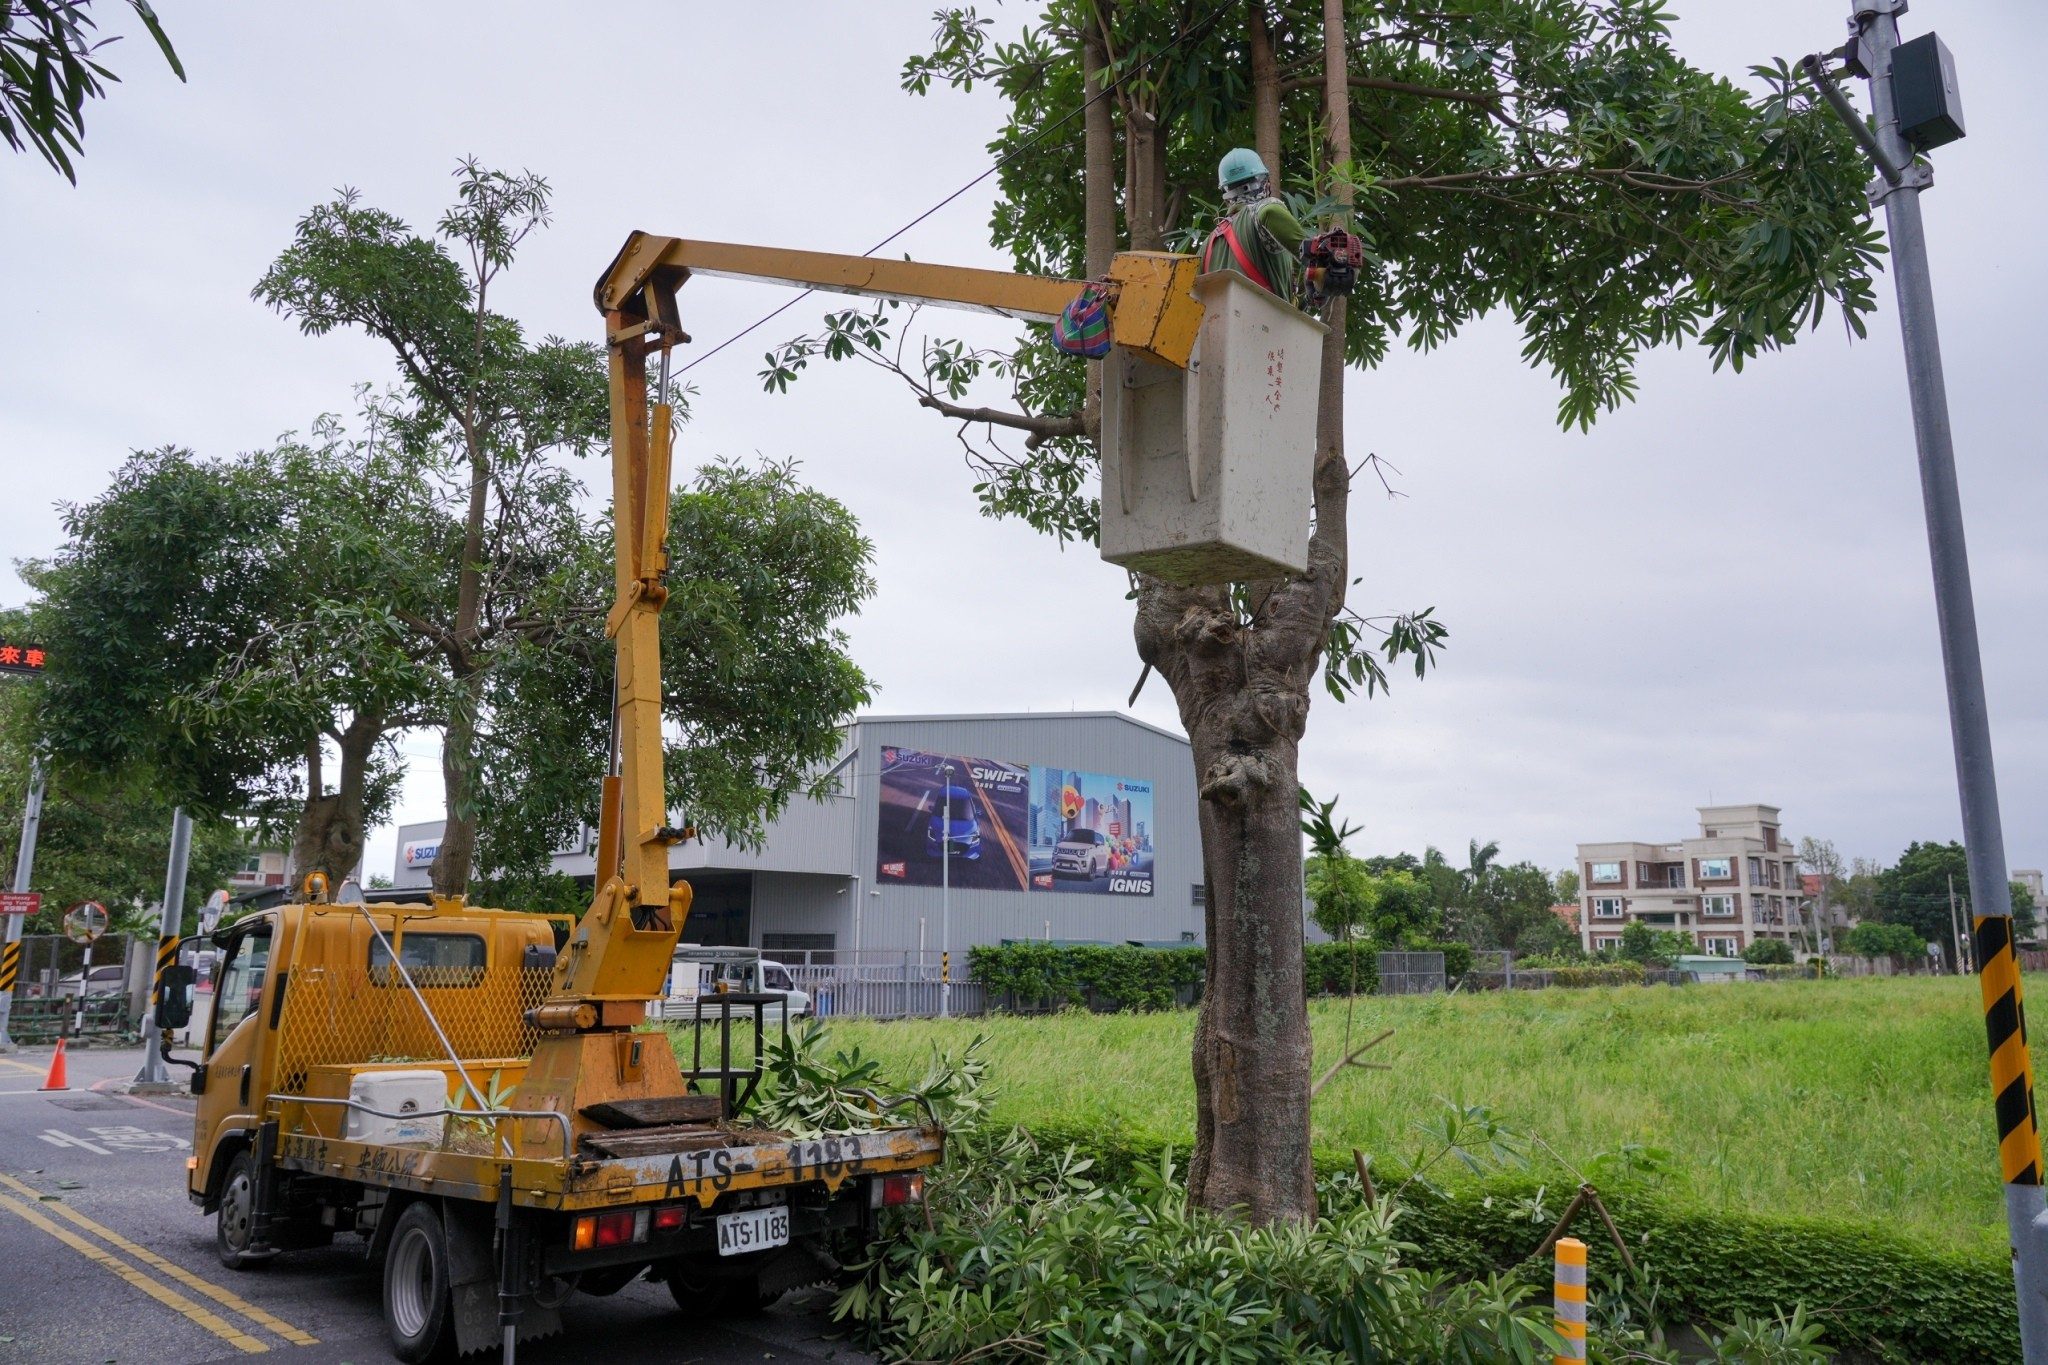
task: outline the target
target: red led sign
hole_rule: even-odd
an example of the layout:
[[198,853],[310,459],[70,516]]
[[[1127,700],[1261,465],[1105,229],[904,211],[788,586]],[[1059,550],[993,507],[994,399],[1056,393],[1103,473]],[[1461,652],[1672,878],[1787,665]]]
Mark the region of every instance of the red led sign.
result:
[[44,672],[46,667],[46,652],[41,646],[0,639],[0,672],[38,675]]

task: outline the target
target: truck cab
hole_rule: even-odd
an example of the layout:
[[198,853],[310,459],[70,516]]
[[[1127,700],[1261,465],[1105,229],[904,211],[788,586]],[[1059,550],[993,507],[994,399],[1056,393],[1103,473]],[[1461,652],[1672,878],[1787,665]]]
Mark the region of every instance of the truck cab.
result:
[[[922,1199],[923,1171],[940,1159],[944,1138],[933,1123],[889,1116],[898,1103],[875,1096],[873,1130],[800,1138],[748,1124],[724,1057],[713,1070],[680,1070],[668,1030],[646,1024],[555,1032],[553,1053],[544,1045],[557,961],[574,927],[570,917],[478,908],[443,899],[424,904],[292,904],[254,914],[213,935],[222,957],[192,1083],[197,1099],[187,1193],[215,1222],[220,1260],[238,1270],[302,1248],[352,1238],[384,1269],[386,1322],[399,1358],[420,1361],[453,1345],[465,1352],[499,1344],[504,1325],[526,1338],[559,1329],[559,1307],[572,1292],[608,1295],[640,1275],[666,1282],[679,1306],[694,1312],[756,1305],[857,1262],[888,1208]],[[714,980],[772,985],[782,967],[753,958],[717,961]],[[586,1088],[572,1092],[550,1067],[568,1038]]]

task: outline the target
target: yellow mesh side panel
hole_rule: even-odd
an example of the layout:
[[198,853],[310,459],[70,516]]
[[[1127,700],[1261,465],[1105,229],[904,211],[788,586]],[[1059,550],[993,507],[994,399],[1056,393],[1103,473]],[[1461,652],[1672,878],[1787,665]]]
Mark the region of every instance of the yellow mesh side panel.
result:
[[421,997],[461,1059],[517,1059],[531,1056],[538,1036],[524,1016],[544,1000],[551,986],[551,972],[545,969],[490,972],[475,968],[421,967],[409,969],[420,996],[407,989],[401,977],[388,966],[300,967],[288,972],[280,1013],[276,1052],[278,1087],[283,1094],[304,1094],[310,1069],[324,1065],[372,1063],[445,1063],[449,1057],[421,1005]]

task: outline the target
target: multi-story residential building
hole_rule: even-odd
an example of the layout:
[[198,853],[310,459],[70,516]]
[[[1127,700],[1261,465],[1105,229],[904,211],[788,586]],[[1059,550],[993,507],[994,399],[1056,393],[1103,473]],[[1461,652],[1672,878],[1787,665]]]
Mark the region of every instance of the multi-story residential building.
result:
[[1689,934],[1705,952],[1736,956],[1758,938],[1796,939],[1806,910],[1794,841],[1782,833],[1777,806],[1749,805],[1699,807],[1700,835],[1671,842],[1616,841],[1578,844],[1581,887],[1579,924],[1582,944],[1590,951],[1618,944],[1623,928],[1632,921]]

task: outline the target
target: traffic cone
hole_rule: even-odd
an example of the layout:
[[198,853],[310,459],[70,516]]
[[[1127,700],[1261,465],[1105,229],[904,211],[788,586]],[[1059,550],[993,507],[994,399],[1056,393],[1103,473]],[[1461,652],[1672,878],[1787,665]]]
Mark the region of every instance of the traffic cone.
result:
[[48,1074],[44,1083],[39,1089],[46,1091],[69,1090],[64,1037],[59,1037]]

